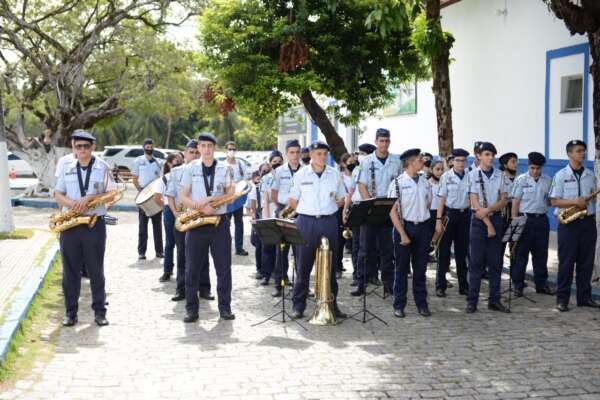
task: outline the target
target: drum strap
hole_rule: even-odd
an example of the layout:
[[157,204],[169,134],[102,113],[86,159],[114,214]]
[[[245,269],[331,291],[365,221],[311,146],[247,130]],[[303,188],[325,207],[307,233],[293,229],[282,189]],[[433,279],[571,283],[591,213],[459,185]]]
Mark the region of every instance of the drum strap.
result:
[[89,185],[92,169],[95,159],[95,157],[92,157],[89,164],[88,164],[86,177],[85,179],[85,183],[84,183],[81,170],[82,170],[79,160],[76,167],[78,180],[80,191],[81,197],[85,197],[86,196]]
[[203,164],[202,163],[203,177],[206,194],[208,196],[212,196],[212,194],[214,187],[215,169],[216,163],[217,162],[213,161],[213,165],[209,167],[208,167]]

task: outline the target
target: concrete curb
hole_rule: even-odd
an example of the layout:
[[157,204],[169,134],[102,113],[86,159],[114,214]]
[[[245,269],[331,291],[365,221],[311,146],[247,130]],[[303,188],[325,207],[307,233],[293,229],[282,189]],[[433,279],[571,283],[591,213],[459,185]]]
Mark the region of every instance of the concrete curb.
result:
[[44,279],[53,263],[57,257],[59,252],[59,244],[55,243],[49,248],[40,264],[33,268],[28,278],[22,283],[17,295],[13,298],[9,309],[0,328],[0,362],[4,359],[10,347],[10,344],[27,313],[33,301],[41,287]]
[[[56,202],[52,200],[48,199],[40,199],[18,198],[12,198],[11,203],[13,207],[20,206],[38,208],[57,208]],[[136,212],[138,211],[138,207],[134,205],[125,205],[115,204],[111,209],[111,211]]]

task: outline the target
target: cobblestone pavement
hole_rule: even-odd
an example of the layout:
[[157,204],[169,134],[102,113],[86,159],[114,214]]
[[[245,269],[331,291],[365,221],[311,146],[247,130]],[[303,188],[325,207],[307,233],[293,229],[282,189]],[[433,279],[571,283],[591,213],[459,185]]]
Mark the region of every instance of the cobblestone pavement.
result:
[[[513,303],[513,313],[509,315],[494,313],[485,309],[485,301],[477,314],[465,315],[465,299],[457,294],[457,286],[449,291],[449,297],[442,299],[433,296],[433,269],[428,272],[430,306],[433,316],[427,319],[418,316],[410,299],[406,319],[394,319],[390,298],[382,299],[372,295],[368,298],[370,309],[389,322],[389,327],[375,321],[365,324],[348,320],[338,326],[318,327],[306,324],[307,332],[292,323],[269,322],[258,327],[250,326],[276,311],[269,287],[261,287],[253,277],[253,257],[234,257],[233,307],[237,320],[230,322],[219,321],[215,302],[201,301],[200,320],[197,324],[183,324],[184,304],[169,301],[174,292],[174,283],[159,284],[161,266],[158,260],[136,262],[137,219],[133,213],[121,213],[119,225],[109,227],[106,266],[110,326],[99,328],[93,324],[88,283],[83,284],[79,323],[75,328],[62,328],[58,337],[55,355],[48,365],[36,367],[37,375],[17,382],[15,388],[0,395],[0,399],[192,399],[352,399],[356,398],[485,399],[529,398],[600,399],[600,311],[574,308],[571,312],[562,314],[554,311],[554,297],[533,294],[536,304],[521,300]],[[340,304],[344,311],[353,312],[359,309],[360,301],[349,296],[349,275],[346,271],[340,286]]]

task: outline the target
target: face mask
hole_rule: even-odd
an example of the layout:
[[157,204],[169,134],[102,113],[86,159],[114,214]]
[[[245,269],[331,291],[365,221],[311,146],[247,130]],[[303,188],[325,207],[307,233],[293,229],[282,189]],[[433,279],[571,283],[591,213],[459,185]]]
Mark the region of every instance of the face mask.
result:
[[424,166],[428,168],[431,166],[432,162],[431,160],[427,160],[425,161],[424,162]]
[[154,154],[153,153],[153,149],[144,149],[145,154],[150,155]]
[[235,150],[228,150],[227,153],[228,157],[234,157],[235,155]]
[[360,154],[359,153],[358,158],[359,163],[363,161],[367,156],[365,155]]
[[509,174],[514,175],[515,175],[517,171],[509,168],[505,168],[507,172],[508,170]]
[[350,172],[351,172],[355,169],[356,165],[355,163],[351,163],[347,164],[347,167]]
[[309,157],[303,157],[302,159],[303,163],[308,164],[310,162],[311,158]]
[[282,165],[282,163],[276,163],[272,164],[272,169],[276,169]]

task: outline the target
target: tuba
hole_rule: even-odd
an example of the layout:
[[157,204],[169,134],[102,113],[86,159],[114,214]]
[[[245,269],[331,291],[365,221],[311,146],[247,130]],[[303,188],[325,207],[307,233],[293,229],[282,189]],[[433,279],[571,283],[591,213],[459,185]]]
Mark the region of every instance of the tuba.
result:
[[[201,226],[208,225],[218,225],[222,217],[221,215],[206,215],[199,210],[189,209],[176,218],[175,227],[179,232],[186,232]],[[225,197],[220,200],[211,202],[210,205],[215,209],[234,202],[239,198],[249,193],[251,189],[251,186],[247,181],[243,180],[236,184],[234,193]]]
[[87,225],[90,229],[94,227],[97,221],[98,216],[94,215],[85,216],[85,212],[93,209],[103,204],[110,208],[113,205],[122,198],[125,188],[122,188],[109,191],[90,200],[86,205],[86,210],[83,212],[77,212],[73,210],[69,210],[61,213],[51,215],[49,222],[49,228],[52,232],[57,233],[63,232],[79,225]]
[[320,239],[320,245],[317,249],[316,254],[315,296],[316,300],[316,305],[313,315],[309,321],[309,323],[317,325],[335,325],[337,321],[333,309],[333,302],[334,298],[331,291],[332,257],[332,252],[330,248],[328,239],[323,236]]
[[429,254],[433,256],[434,256],[437,251],[442,239],[449,221],[449,217],[445,214],[442,218],[442,232],[438,234],[437,231],[434,231],[432,239],[429,248]]
[[[557,218],[560,224],[568,224],[578,219],[583,218],[587,216],[587,208],[580,208],[576,206],[573,206],[563,209],[557,214]],[[596,197],[600,193],[600,189],[598,189],[587,196],[587,201],[589,201]]]

